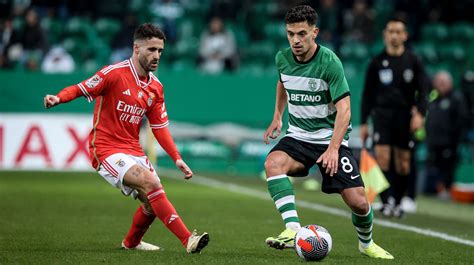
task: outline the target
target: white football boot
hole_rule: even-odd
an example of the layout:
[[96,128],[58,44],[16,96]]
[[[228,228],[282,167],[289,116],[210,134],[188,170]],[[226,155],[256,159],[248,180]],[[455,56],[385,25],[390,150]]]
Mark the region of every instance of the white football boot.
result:
[[152,244],[141,241],[136,247],[130,248],[126,247],[123,241],[122,242],[122,248],[128,250],[133,250],[150,251],[156,251],[161,249],[160,247]]
[[209,237],[208,233],[205,232],[200,235],[197,234],[196,230],[194,230],[192,234],[190,236],[188,240],[187,247],[186,246],[187,253],[200,253],[203,248],[206,247],[209,241]]

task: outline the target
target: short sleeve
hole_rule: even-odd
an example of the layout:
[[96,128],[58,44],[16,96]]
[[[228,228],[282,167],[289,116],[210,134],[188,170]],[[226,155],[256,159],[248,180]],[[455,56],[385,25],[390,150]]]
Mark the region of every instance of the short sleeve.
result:
[[343,67],[341,62],[336,56],[335,60],[331,61],[328,67],[327,81],[329,85],[330,94],[332,99],[332,102],[335,103],[346,96],[350,95],[349,87],[346,79],[344,73]]
[[169,124],[168,116],[167,111],[165,105],[163,93],[159,95],[157,95],[157,99],[155,104],[149,109],[146,115],[147,115],[150,125],[151,129],[157,129],[167,127]]
[[103,95],[107,86],[108,80],[106,79],[110,79],[110,73],[109,75],[107,71],[108,67],[106,67],[101,70],[91,77],[77,84],[81,91],[84,96],[90,102],[91,102],[97,97]]

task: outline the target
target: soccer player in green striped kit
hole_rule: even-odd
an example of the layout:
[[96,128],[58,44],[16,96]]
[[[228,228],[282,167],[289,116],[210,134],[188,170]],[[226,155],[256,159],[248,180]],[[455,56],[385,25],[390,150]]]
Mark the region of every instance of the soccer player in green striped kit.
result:
[[348,145],[349,133],[351,129],[350,93],[341,62],[335,54],[327,48],[315,43],[319,30],[316,26],[317,12],[308,5],[295,6],[288,11],[285,18],[287,35],[291,47],[278,52],[275,59],[279,74],[276,92],[276,102],[273,120],[264,135],[264,141],[268,144],[270,138],[274,139],[279,136],[282,126],[282,116],[288,104],[289,126],[286,134],[270,152],[265,162],[268,189],[285,224],[286,228],[279,236],[266,238],[266,244],[277,249],[294,247],[294,236],[301,226],[296,209],[294,191],[288,176],[307,176],[310,168],[317,164],[323,176],[322,191],[326,193],[339,193],[352,211],[352,221],[358,236],[360,252],[372,258],[393,259],[392,255],[374,243],[372,239],[373,211],[367,200],[357,164]]

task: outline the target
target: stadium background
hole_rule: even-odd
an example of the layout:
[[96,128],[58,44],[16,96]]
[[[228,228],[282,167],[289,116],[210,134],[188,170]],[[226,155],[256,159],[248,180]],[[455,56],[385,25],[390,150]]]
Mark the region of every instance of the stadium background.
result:
[[[211,179],[197,179],[198,183],[222,183],[266,190],[260,179],[264,158],[270,147],[262,144],[263,131],[272,119],[277,74],[274,65],[276,50],[287,46],[283,18],[288,6],[304,3],[314,6],[319,14],[321,32],[318,42],[333,49],[341,58],[352,93],[352,122],[354,127],[350,143],[357,151],[361,146],[358,135],[360,100],[366,67],[370,58],[383,48],[381,31],[387,18],[400,15],[408,21],[410,36],[408,46],[420,55],[430,76],[439,70],[447,70],[453,75],[455,86],[470,104],[470,129],[461,146],[461,159],[455,181],[471,189],[474,184],[474,132],[473,128],[474,76],[474,26],[472,17],[473,1],[408,1],[368,0],[363,14],[369,14],[369,23],[365,23],[365,37],[353,36],[352,20],[354,1],[334,1],[334,6],[325,12],[321,12],[324,1],[233,1],[229,0],[181,1],[126,0],[114,1],[0,1],[0,30],[9,22],[20,33],[25,25],[25,12],[32,8],[37,13],[46,41],[40,50],[19,49],[9,62],[2,56],[0,74],[0,198],[2,212],[16,212],[11,219],[0,217],[0,263],[7,262],[31,263],[35,257],[43,263],[59,262],[57,249],[67,251],[58,242],[73,230],[70,238],[88,253],[72,252],[71,262],[101,263],[105,259],[85,246],[110,244],[110,240],[120,240],[121,231],[116,230],[118,238],[108,238],[102,233],[104,226],[85,232],[82,227],[83,216],[66,209],[73,205],[97,205],[84,212],[97,218],[105,211],[96,201],[116,199],[108,221],[115,223],[117,216],[128,215],[120,221],[127,225],[129,212],[123,209],[123,200],[95,174],[91,172],[87,156],[86,140],[91,126],[93,105],[81,99],[45,112],[42,103],[43,96],[87,78],[104,65],[112,63],[117,34],[131,21],[138,23],[151,21],[161,26],[172,26],[157,75],[164,84],[167,106],[171,120],[171,131],[184,158],[198,175],[205,175]],[[184,186],[173,178],[176,173],[170,160],[157,145],[150,145],[150,136],[145,133],[142,138],[145,146],[158,155],[158,169],[166,177],[168,192],[175,195],[178,208],[191,219],[200,213],[192,210],[186,211],[191,192],[213,203],[214,211],[203,206],[210,219],[222,221],[222,231],[230,224],[240,229],[255,229],[251,226],[244,228],[229,220],[242,220],[241,211],[254,216],[257,225],[273,226],[271,230],[263,226],[260,232],[270,232],[279,227],[277,216],[272,214],[273,221],[258,222],[273,213],[273,206],[234,195],[198,186]],[[473,245],[473,205],[439,201],[421,195],[417,213],[400,223],[449,233],[467,240],[469,246]],[[223,17],[226,28],[235,36],[238,62],[233,70],[212,74],[201,71],[197,65],[200,36],[212,16]],[[409,253],[410,258],[400,259],[401,263],[448,263],[467,264],[473,261],[471,247],[450,245],[403,232],[392,237],[399,248],[394,253]],[[48,51],[60,46],[71,55],[75,63],[75,70],[68,73],[46,73],[41,70],[41,64]],[[231,245],[217,255],[213,264],[223,264],[235,249],[244,249],[244,253],[252,253],[257,259],[243,260],[254,264],[270,262],[273,255],[258,256],[250,246],[261,243],[261,239],[230,232],[233,236],[246,238],[246,245]],[[296,183],[298,195],[304,200],[344,209],[340,202],[304,190],[300,183]],[[346,231],[335,232],[339,221],[303,210],[306,220],[316,220],[327,225],[338,241]],[[419,175],[418,190],[423,190],[426,149],[421,141],[416,154]],[[103,239],[92,243],[82,237],[82,233],[93,233],[104,235]],[[414,246],[426,251],[442,247],[445,252],[413,254]],[[57,206],[79,221],[73,222],[55,213]],[[336,245],[334,256],[344,259],[353,252],[340,254],[341,245]],[[238,201],[250,208],[231,211],[234,201]],[[122,255],[111,251],[108,261],[121,261]],[[36,223],[26,222],[32,212],[37,213]],[[229,235],[218,234],[219,228],[214,228],[218,241]],[[144,255],[144,263],[155,261],[151,255]],[[47,229],[52,224],[63,230],[53,232]],[[52,244],[48,239],[53,233],[58,243]],[[363,258],[350,263],[370,264]],[[239,186],[225,186],[228,191],[234,192]],[[283,261],[287,257],[280,253],[277,257]],[[53,216],[59,220],[55,222],[45,216]],[[76,194],[80,199],[76,200],[68,194]],[[402,240],[408,240],[409,244],[397,244]],[[196,262],[210,262],[203,257]],[[381,227],[382,232],[395,232]]]
[[[116,43],[123,43],[127,46],[121,58],[127,58],[133,29],[138,23],[152,21],[165,29],[168,39],[157,75],[165,85],[167,105],[172,121],[172,129],[184,155],[197,170],[211,171],[254,176],[262,170],[262,161],[269,148],[261,143],[262,130],[266,128],[272,116],[274,103],[274,87],[277,76],[274,66],[274,56],[277,50],[287,46],[283,18],[288,6],[295,5],[294,1],[158,1],[134,0],[130,1],[23,1],[1,1],[1,14],[4,28],[8,20],[20,35],[26,24],[25,13],[32,9],[36,12],[44,37],[35,48],[24,47],[14,59],[4,59],[0,74],[1,86],[0,112],[11,115],[17,113],[54,114],[91,115],[93,106],[79,100],[45,113],[40,100],[45,93],[55,93],[63,87],[85,79],[103,66],[114,62],[116,52],[124,48]],[[308,1],[319,11],[321,32],[317,41],[335,50],[342,60],[352,94],[352,122],[355,129],[352,135],[352,146],[359,149],[360,143],[357,135],[360,112],[360,100],[366,67],[371,57],[383,49],[381,32],[387,19],[393,16],[401,17],[408,21],[410,36],[408,46],[420,55],[430,76],[439,70],[447,70],[454,76],[455,89],[463,91],[468,101],[473,101],[474,29],[469,11],[473,1],[459,1],[449,5],[444,1],[373,1]],[[206,30],[209,19],[215,16],[221,17],[227,30],[233,33],[237,49],[237,62],[232,70],[211,74],[201,71],[197,65],[200,36]],[[2,167],[40,169],[51,164],[46,156],[41,156],[41,146],[28,149],[27,140],[36,141],[36,131],[31,131],[31,123],[26,122],[20,131],[11,124],[3,125]],[[47,74],[42,71],[41,62],[50,49],[63,47],[74,59],[75,69],[64,74]],[[471,125],[461,149],[462,157],[456,180],[463,182],[474,182],[472,174],[474,133]],[[422,172],[427,153],[422,142],[417,150],[418,167]],[[57,161],[53,146],[50,159],[54,168],[65,168]],[[85,154],[76,154],[75,160],[86,159]],[[169,159],[164,158],[161,165],[170,166]],[[20,156],[21,148],[32,153]],[[67,167],[75,167],[76,160]],[[11,134],[16,139],[8,139]]]

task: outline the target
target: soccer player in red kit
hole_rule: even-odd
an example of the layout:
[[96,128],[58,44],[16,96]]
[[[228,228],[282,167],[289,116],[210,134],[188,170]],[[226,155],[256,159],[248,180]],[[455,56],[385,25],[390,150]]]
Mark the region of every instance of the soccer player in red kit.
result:
[[178,238],[189,253],[200,252],[207,244],[210,236],[206,233],[199,234],[189,231],[171,203],[167,198],[159,177],[143,151],[139,143],[139,136],[140,124],[145,114],[148,119],[154,135],[159,143],[174,161],[176,166],[184,173],[186,179],[192,178],[193,172],[182,159],[178,151],[167,127],[169,123],[163,95],[163,84],[151,73],[157,69],[164,47],[165,39],[164,32],[148,22],[139,26],[134,33],[133,54],[129,60],[105,67],[90,78],[78,84],[64,88],[56,95],[45,95],[44,104],[47,109],[83,96],[90,102],[96,100],[94,109],[93,128],[89,137],[89,153],[92,165],[105,180],[122,191],[125,196],[132,195],[143,203],[136,211],[129,231],[122,243],[123,249],[152,250],[159,250],[159,247],[142,241],[142,237],[156,217]]

